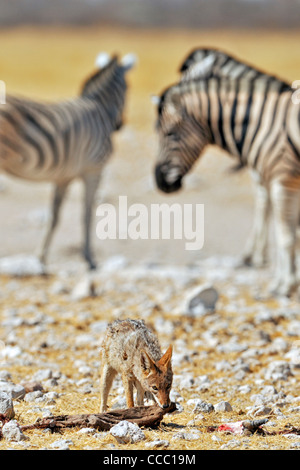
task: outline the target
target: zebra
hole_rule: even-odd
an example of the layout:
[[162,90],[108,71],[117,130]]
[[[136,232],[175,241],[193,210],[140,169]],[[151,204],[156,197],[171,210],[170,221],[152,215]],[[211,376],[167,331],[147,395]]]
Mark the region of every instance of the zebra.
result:
[[14,96],[7,96],[5,104],[0,106],[0,168],[9,175],[37,182],[49,182],[53,184],[54,190],[51,211],[51,219],[44,239],[38,254],[40,262],[44,266],[53,234],[58,222],[61,207],[70,183],[76,179],[80,179],[84,186],[84,239],[83,254],[90,270],[97,267],[90,245],[90,232],[93,202],[103,168],[113,150],[112,143],[112,134],[122,127],[126,92],[127,87],[125,79],[126,73],[134,66],[136,59],[134,54],[128,54],[121,59],[106,53],[100,53],[95,60],[96,70],[85,81],[80,91],[79,96],[56,103],[44,103]]
[[267,230],[271,207],[273,210],[276,234],[276,244],[277,258],[275,279],[271,287],[272,292],[281,295],[290,295],[297,284],[295,253],[296,233],[299,217],[300,187],[300,107],[292,103],[293,90],[287,83],[268,74],[254,73],[252,78],[246,77],[214,76],[209,72],[208,77],[186,78],[166,89],[157,100],[158,108],[157,129],[159,141],[159,154],[155,169],[155,177],[158,188],[167,193],[180,190],[183,177],[192,167],[207,145],[211,144],[219,146],[238,160],[239,165],[250,168],[257,187],[256,205],[253,232],[246,246],[244,261],[258,265],[264,264],[267,245]]
[[264,77],[267,79],[271,78],[278,79],[275,75],[268,74],[256,67],[247,63],[224,51],[212,48],[197,48],[191,51],[184,60],[179,69],[181,76],[181,81],[185,81],[193,79],[204,78],[208,78],[212,76],[251,79],[260,78]]

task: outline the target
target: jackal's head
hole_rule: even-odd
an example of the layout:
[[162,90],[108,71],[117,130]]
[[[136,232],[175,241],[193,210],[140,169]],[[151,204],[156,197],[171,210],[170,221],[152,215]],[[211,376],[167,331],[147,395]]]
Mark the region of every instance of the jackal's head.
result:
[[141,362],[142,376],[141,385],[143,386],[144,390],[150,392],[159,406],[166,409],[170,406],[170,400],[169,395],[172,384],[173,374],[171,364],[172,350],[172,346],[169,347],[163,356],[156,362],[149,356],[145,350],[141,350]]

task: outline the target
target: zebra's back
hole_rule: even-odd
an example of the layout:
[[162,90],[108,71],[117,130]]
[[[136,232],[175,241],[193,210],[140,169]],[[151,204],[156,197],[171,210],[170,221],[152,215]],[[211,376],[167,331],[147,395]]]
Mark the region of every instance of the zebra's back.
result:
[[96,104],[92,101],[81,97],[58,103],[42,103],[20,98],[9,96],[5,105],[1,105],[0,110],[0,166],[7,172],[26,179],[42,181],[46,180],[71,179],[80,175],[83,170],[88,171],[103,164],[103,157],[111,152],[110,134],[106,132],[104,123],[100,119]]

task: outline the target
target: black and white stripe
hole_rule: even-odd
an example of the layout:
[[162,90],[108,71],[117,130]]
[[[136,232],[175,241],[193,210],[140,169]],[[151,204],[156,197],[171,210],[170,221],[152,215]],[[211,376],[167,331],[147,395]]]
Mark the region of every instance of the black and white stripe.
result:
[[83,180],[85,188],[85,218],[84,222],[85,232],[84,255],[91,268],[95,267],[90,247],[90,227],[92,206],[103,166],[112,151],[111,135],[121,127],[126,93],[125,73],[131,69],[135,62],[134,55],[127,55],[121,60],[103,53],[97,57],[97,71],[86,80],[79,97],[58,103],[42,103],[12,96],[7,96],[6,103],[0,106],[0,169],[7,173],[21,178],[39,182],[46,181],[54,184],[54,195],[52,209],[52,219],[39,256],[44,263],[52,235],[58,220],[59,211],[69,183],[78,177]]
[[[241,78],[248,79],[263,78],[280,80],[274,75],[268,74],[256,67],[238,59],[234,56],[218,49],[208,48],[196,48],[185,58],[179,69],[181,76],[181,81],[185,81],[193,79],[217,77],[230,77],[234,79]],[[288,88],[289,84],[280,79]]]
[[[156,180],[159,188],[166,192],[178,190],[181,186],[182,178],[191,168],[201,153],[208,144],[215,144],[235,156],[240,166],[247,166],[253,174],[257,187],[257,198],[254,230],[245,254],[245,262],[259,264],[264,262],[267,243],[267,222],[272,204],[276,225],[278,252],[278,269],[275,291],[286,294],[290,292],[296,283],[295,256],[295,247],[296,227],[299,219],[300,185],[300,107],[292,102],[292,88],[285,82],[271,75],[253,70],[230,57],[223,65],[230,64],[230,75],[226,76],[222,72],[219,76],[212,60],[205,63],[212,68],[204,74],[189,76],[188,60],[182,71],[185,75],[179,83],[167,89],[161,96],[159,101],[157,125],[160,143],[160,151],[156,171]],[[234,63],[239,72],[234,73]]]

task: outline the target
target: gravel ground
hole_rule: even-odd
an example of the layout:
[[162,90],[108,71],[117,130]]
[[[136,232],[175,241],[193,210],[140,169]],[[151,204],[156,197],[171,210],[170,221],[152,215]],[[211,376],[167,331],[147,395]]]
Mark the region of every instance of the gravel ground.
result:
[[[300,448],[300,436],[295,434],[287,436],[234,435],[223,432],[208,432],[208,427],[241,420],[267,418],[264,429],[270,432],[281,431],[287,426],[299,426],[300,402],[300,326],[297,302],[285,299],[276,301],[262,295],[268,273],[236,268],[234,257],[210,257],[199,266],[179,267],[131,265],[127,259],[119,256],[108,259],[92,278],[76,276],[72,267],[52,273],[45,277],[13,278],[1,275],[2,317],[0,327],[0,338],[4,339],[0,352],[1,367],[0,378],[0,390],[11,393],[17,424],[22,425],[34,423],[38,418],[61,414],[98,413],[99,399],[99,348],[107,322],[119,318],[142,318],[156,330],[163,349],[171,342],[174,348],[173,364],[174,378],[171,399],[177,402],[178,413],[166,415],[158,430],[143,429],[144,439],[134,443],[120,444],[111,433],[88,430],[68,430],[59,435],[37,430],[25,432],[25,436],[1,439],[0,449],[49,449],[65,447],[72,449],[143,449],[166,446],[170,449],[294,449]],[[209,282],[220,295],[214,309],[188,309],[189,299],[203,285]],[[124,407],[124,396],[121,381],[116,380],[110,396],[110,407]],[[33,382],[38,390],[33,391]]]

